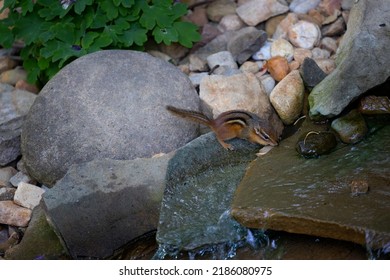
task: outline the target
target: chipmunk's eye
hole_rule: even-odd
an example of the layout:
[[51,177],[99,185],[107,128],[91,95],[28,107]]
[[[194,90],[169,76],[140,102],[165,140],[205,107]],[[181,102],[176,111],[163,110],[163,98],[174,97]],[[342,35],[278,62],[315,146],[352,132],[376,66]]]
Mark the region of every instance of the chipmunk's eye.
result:
[[261,134],[260,134],[265,140],[269,140],[270,138],[270,136],[262,130],[261,129]]

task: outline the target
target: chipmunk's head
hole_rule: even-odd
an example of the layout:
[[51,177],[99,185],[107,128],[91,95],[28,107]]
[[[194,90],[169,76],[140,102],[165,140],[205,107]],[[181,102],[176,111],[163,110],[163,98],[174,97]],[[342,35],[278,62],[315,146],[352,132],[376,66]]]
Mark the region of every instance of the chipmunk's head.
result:
[[266,146],[267,145],[273,146],[277,146],[278,144],[278,138],[273,135],[272,130],[264,128],[260,124],[254,126],[253,130],[250,135],[250,141]]

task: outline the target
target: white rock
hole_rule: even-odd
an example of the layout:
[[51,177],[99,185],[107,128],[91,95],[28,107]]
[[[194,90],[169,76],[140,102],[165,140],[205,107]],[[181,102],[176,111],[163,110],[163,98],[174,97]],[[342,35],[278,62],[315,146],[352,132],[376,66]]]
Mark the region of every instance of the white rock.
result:
[[0,224],[5,224],[19,227],[23,227],[27,226],[31,218],[32,210],[27,208],[22,207],[18,205],[11,201],[0,201]]
[[304,84],[302,79],[298,70],[293,70],[282,80],[278,83],[272,91],[270,95],[270,99],[271,103],[280,117],[284,124],[288,125],[293,123],[300,115],[302,111],[303,107],[304,97]]
[[259,51],[255,53],[252,57],[255,60],[267,60],[271,58],[271,44],[273,44],[269,41],[265,41],[267,42],[261,47]]
[[247,25],[251,26],[255,26],[260,23],[274,16],[285,13],[289,10],[288,6],[282,4],[276,0],[253,0],[239,6],[236,10],[237,13],[240,17]]
[[300,14],[305,14],[310,10],[316,8],[321,1],[322,0],[293,0],[290,5],[289,7],[292,12]]
[[291,26],[288,32],[288,37],[290,42],[295,46],[300,48],[311,49],[319,44],[321,36],[321,32],[317,24],[302,20]]
[[42,197],[42,195],[45,191],[41,188],[34,185],[22,182],[19,184],[14,197],[14,203],[27,208],[32,209],[38,205]]
[[211,55],[207,57],[207,62],[209,66],[210,69],[212,69],[216,66],[219,65],[220,67],[222,66],[226,66],[232,69],[238,69],[238,66],[234,59],[232,54],[228,51],[222,51]]
[[291,62],[293,58],[294,48],[287,40],[281,38],[276,40],[271,44],[270,52],[271,50],[271,57],[280,56],[284,57],[289,61],[287,62]]
[[199,86],[203,78],[209,76],[208,72],[202,72],[200,73],[191,73],[189,74],[189,78],[194,86]]
[[267,95],[269,96],[273,89],[274,89],[276,82],[272,77],[271,75],[267,74],[268,75],[263,75],[258,78],[264,89]]
[[245,25],[238,15],[236,14],[229,14],[231,15],[227,15],[222,18],[217,27],[221,32],[230,31],[235,31],[241,29]]

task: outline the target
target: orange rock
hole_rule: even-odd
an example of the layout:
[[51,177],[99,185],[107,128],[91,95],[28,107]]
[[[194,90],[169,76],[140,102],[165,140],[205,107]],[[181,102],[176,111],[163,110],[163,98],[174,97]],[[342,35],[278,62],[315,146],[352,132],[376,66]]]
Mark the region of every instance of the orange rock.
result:
[[275,56],[268,60],[266,66],[271,76],[277,81],[281,81],[290,71],[289,65],[287,59],[283,57],[279,56]]

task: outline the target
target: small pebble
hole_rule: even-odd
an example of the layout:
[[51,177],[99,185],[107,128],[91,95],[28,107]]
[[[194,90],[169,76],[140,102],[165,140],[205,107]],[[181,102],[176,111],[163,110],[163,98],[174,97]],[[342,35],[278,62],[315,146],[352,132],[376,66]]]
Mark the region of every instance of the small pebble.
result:
[[228,14],[230,15],[225,15],[221,20],[218,25],[218,29],[222,32],[231,31],[233,31],[241,29],[244,25],[243,21],[235,14]]
[[19,171],[18,173],[13,176],[10,180],[10,183],[15,187],[17,187],[21,182],[30,183],[34,183],[34,181],[31,177],[24,173]]
[[24,207],[22,207],[16,204],[12,201],[0,201],[0,224],[4,224],[11,225],[19,227],[23,227],[27,226],[31,218],[32,210]]
[[286,40],[281,38],[272,42],[271,47],[271,57],[280,56],[285,57],[289,63],[290,62],[291,62],[293,58],[294,51],[294,47]]
[[293,0],[290,5],[289,7],[292,12],[299,14],[305,14],[310,10],[316,8],[321,1],[322,0]]
[[311,58],[312,56],[312,52],[310,50],[301,48],[296,48],[295,47],[293,56],[295,61],[296,61],[301,65],[306,57]]
[[269,41],[266,41],[266,42],[261,48],[258,52],[257,52],[251,57],[255,60],[267,60],[271,58],[271,44],[273,44]]
[[332,121],[331,126],[333,130],[337,133],[341,141],[348,144],[354,144],[362,140],[366,135],[368,131],[368,128],[364,118],[355,108],[345,115],[338,118]]
[[250,61],[246,61],[241,65],[239,69],[244,72],[249,72],[255,74],[260,71],[259,65],[255,62]]
[[301,20],[294,24],[288,31],[288,37],[290,42],[295,46],[300,48],[311,49],[319,44],[321,36],[321,32],[319,28],[316,24],[306,21]]
[[22,182],[18,184],[18,186],[15,193],[14,200],[15,203],[21,206],[31,209],[35,208],[39,203],[41,199],[44,192],[45,191],[41,188],[34,185]]
[[229,51],[222,51],[211,55],[207,57],[207,62],[210,69],[212,69],[217,66],[221,66],[219,67],[226,66],[232,69],[238,69],[238,66],[234,59],[232,55]]
[[279,56],[275,56],[268,60],[266,66],[270,74],[276,81],[280,81],[285,77],[286,77],[290,70],[287,59],[284,57]]
[[15,86],[16,83],[20,80],[26,80],[27,78],[27,73],[23,68],[19,67],[9,70],[6,71],[0,74],[0,83],[10,84],[11,85]]
[[367,181],[368,180],[352,180],[350,184],[351,190],[352,195],[356,196],[357,195],[364,194],[368,193],[369,189],[369,185]]
[[276,82],[272,77],[271,75],[263,75],[259,77],[258,78],[264,89],[267,95],[269,96],[273,89],[274,89]]
[[323,37],[320,43],[320,47],[329,51],[331,53],[329,54],[336,53],[338,47],[337,42],[336,40],[330,37]]

